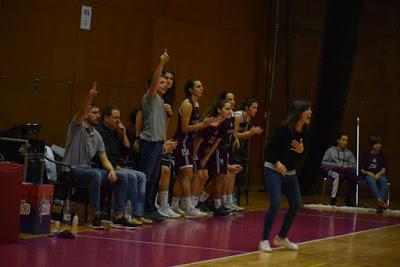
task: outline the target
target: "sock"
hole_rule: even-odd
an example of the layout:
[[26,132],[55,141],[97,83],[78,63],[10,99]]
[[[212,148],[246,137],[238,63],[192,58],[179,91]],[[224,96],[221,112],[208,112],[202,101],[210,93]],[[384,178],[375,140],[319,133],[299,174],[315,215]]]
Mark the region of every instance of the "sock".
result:
[[187,211],[191,209],[192,207],[191,198],[189,197],[184,197],[185,209]]
[[179,208],[179,204],[180,198],[178,197],[172,197],[171,203],[171,207],[174,209]]
[[191,198],[192,204],[195,208],[196,207],[198,203],[199,199],[200,198],[196,196],[192,196]]
[[160,204],[160,208],[163,209],[167,208],[168,206],[168,191],[163,191],[159,193]]
[[227,196],[228,195],[224,194],[222,196],[222,203],[226,203],[227,201]]
[[214,205],[216,209],[220,208],[222,204],[221,203],[221,199],[215,199],[213,200],[214,204]]
[[201,195],[199,200],[202,202],[206,201],[209,197],[210,196],[207,192],[203,191]]
[[227,196],[227,202],[229,203],[233,203],[233,196],[234,195],[230,194],[228,195]]

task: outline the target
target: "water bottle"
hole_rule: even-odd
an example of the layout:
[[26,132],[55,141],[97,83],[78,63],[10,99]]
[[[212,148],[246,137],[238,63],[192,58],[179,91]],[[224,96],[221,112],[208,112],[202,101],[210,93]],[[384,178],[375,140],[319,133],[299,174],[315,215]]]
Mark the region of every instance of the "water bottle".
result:
[[67,198],[65,202],[64,201],[63,214],[63,224],[70,224],[71,222],[71,208],[69,199]]
[[72,221],[72,226],[73,228],[77,228],[79,223],[79,219],[77,215],[75,214]]
[[131,220],[132,212],[132,204],[130,200],[129,199],[126,203],[124,210],[124,214],[125,218],[129,221]]

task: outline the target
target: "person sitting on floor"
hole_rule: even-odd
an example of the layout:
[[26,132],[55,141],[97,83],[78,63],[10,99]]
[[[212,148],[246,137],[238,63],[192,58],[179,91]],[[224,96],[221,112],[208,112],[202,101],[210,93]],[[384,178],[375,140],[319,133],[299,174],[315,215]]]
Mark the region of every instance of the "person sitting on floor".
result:
[[346,206],[354,206],[354,200],[355,196],[356,186],[359,180],[355,173],[356,163],[355,158],[353,154],[347,147],[349,138],[347,134],[340,133],[337,138],[337,146],[333,146],[328,149],[325,153],[322,162],[321,167],[324,172],[327,173],[327,177],[333,179],[333,184],[331,196],[331,205],[336,205],[336,195],[338,190],[339,182],[339,176],[342,181],[345,180],[348,184],[348,189],[346,199]]
[[379,136],[371,136],[369,142],[370,147],[370,151],[363,157],[361,168],[361,173],[365,182],[370,186],[373,195],[377,202],[378,209],[386,209],[387,206],[384,200],[385,198],[387,188],[386,167],[386,160],[385,156],[382,151],[382,138]]

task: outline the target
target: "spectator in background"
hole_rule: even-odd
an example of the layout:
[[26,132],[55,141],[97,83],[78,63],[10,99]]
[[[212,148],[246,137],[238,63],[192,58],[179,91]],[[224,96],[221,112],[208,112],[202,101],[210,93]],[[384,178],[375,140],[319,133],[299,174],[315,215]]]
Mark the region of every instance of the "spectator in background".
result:
[[385,198],[387,188],[386,167],[386,160],[385,156],[382,151],[382,138],[379,136],[371,136],[369,142],[370,147],[370,151],[363,157],[361,168],[361,173],[365,182],[370,186],[372,193],[377,202],[378,209],[386,209],[387,206],[384,200]]
[[346,197],[346,206],[354,206],[354,202],[355,196],[356,186],[359,180],[355,173],[356,165],[355,157],[351,151],[347,147],[349,138],[347,134],[340,133],[337,138],[337,146],[333,146],[328,149],[325,153],[322,162],[321,168],[327,173],[327,177],[333,179],[333,185],[331,197],[331,205],[336,205],[336,195],[338,190],[339,182],[339,177],[341,181],[345,180],[349,186]]

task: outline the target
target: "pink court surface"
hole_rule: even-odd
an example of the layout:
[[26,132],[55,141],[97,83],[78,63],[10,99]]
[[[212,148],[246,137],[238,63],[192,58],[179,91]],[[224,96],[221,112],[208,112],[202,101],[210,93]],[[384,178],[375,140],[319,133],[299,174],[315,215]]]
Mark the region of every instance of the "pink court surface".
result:
[[[186,264],[236,255],[257,251],[262,232],[263,221],[265,213],[261,211],[249,211],[223,218],[208,218],[196,220],[168,220],[160,224],[144,226],[134,230],[119,230],[113,229],[98,231],[90,230],[78,233],[76,239],[72,240],[43,237],[21,239],[15,244],[6,244],[0,245],[0,267],[6,267],[17,266],[22,267],[69,266],[94,266],[98,267],[109,266],[170,266]],[[289,234],[292,241],[300,243],[329,238],[333,238],[353,233],[400,224],[400,217],[392,217],[379,214],[363,214],[321,211],[301,209]],[[285,210],[281,210],[272,232],[271,238],[278,232]]]

